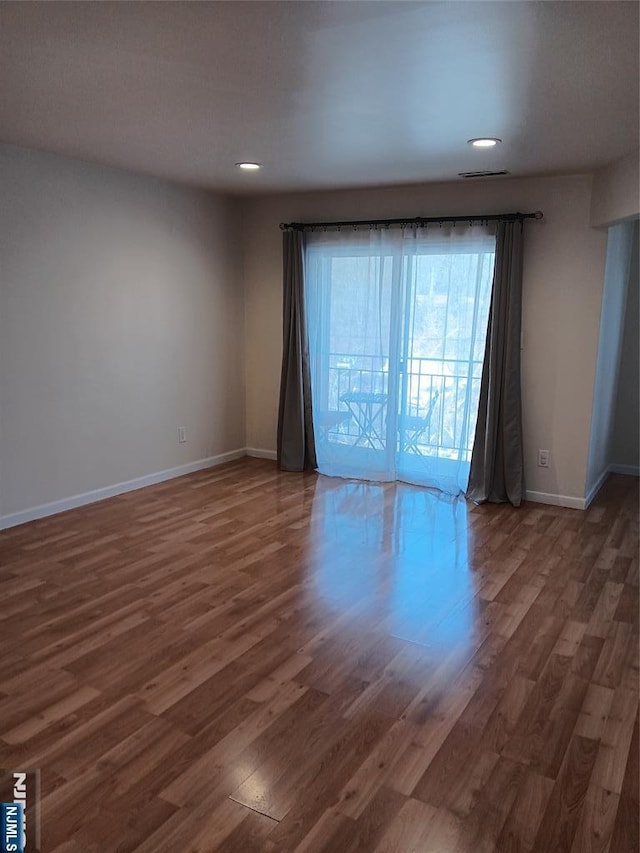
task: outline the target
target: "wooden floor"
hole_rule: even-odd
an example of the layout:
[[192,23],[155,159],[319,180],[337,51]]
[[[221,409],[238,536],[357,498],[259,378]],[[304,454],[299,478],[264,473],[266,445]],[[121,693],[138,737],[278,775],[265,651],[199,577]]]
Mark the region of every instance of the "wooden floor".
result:
[[473,507],[408,486],[360,484],[308,475],[280,474],[271,461],[243,460],[0,533],[0,767],[41,769],[44,853],[280,851],[481,853],[485,851],[638,853],[638,480],[613,475],[587,513],[538,505]]

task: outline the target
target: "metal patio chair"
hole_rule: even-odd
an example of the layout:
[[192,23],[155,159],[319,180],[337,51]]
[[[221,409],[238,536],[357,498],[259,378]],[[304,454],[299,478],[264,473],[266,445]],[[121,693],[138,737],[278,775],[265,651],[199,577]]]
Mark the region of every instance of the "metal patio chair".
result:
[[419,445],[421,439],[429,429],[434,410],[439,396],[439,390],[434,390],[431,395],[427,409],[424,416],[400,416],[399,424],[400,438],[400,446],[401,452],[407,452],[422,455]]

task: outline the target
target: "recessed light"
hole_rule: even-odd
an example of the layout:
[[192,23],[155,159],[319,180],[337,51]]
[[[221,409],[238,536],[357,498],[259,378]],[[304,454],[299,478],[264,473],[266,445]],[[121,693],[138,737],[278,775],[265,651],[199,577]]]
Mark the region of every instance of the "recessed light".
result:
[[239,168],[246,171],[254,171],[258,170],[262,168],[261,164],[253,162],[239,162],[234,165]]
[[458,176],[464,178],[468,179],[473,178],[486,178],[491,177],[502,176],[510,173],[506,170],[497,170],[493,171],[474,171],[458,173]]
[[482,138],[473,138],[468,140],[468,144],[470,144],[474,147],[479,148],[491,148],[495,146],[503,140],[496,138],[480,137]]

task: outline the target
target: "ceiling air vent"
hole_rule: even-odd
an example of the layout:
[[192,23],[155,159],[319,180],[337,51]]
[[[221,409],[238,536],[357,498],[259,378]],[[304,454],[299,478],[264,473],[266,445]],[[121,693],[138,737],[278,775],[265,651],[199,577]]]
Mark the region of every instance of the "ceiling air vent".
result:
[[489,177],[502,176],[510,173],[506,170],[500,170],[496,171],[475,171],[458,173],[459,177],[468,178],[484,178]]

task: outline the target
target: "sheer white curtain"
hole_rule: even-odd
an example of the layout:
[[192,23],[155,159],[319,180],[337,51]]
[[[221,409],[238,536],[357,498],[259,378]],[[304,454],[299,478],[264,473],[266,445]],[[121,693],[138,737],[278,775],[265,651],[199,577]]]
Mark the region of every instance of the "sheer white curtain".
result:
[[305,250],[305,284],[315,439],[319,472],[330,475],[380,481],[399,480],[434,487],[452,495],[466,490],[476,418],[494,264],[495,228],[479,224],[455,226],[322,230],[307,232]]

